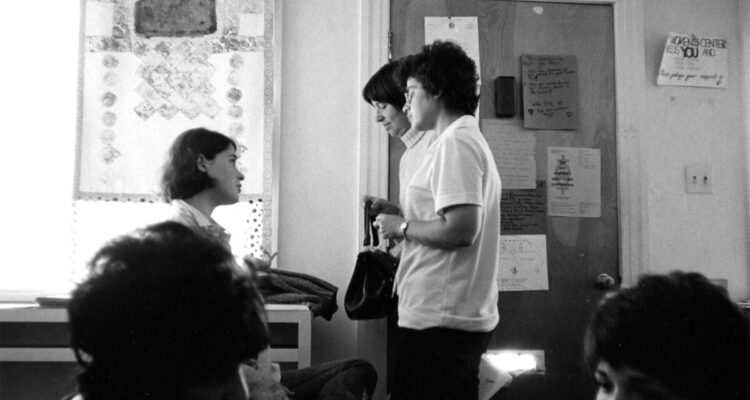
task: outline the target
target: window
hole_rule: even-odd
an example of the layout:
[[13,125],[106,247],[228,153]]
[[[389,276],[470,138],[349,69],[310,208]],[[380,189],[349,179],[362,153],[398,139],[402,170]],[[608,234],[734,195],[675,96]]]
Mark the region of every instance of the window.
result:
[[[172,210],[158,198],[158,179],[166,150],[175,136],[186,129],[203,126],[226,134],[237,141],[243,154],[239,163],[246,177],[240,204],[216,209],[215,218],[232,232],[232,247],[236,254],[261,253],[261,246],[270,248],[273,115],[273,34],[274,0],[228,0],[180,2],[188,7],[169,14],[158,9],[163,2],[124,0],[81,0],[81,8],[47,0],[39,13],[39,3],[19,3],[16,17],[1,31],[4,48],[17,56],[11,72],[0,78],[15,106],[8,120],[11,162],[1,174],[10,194],[2,196],[8,230],[13,238],[0,269],[0,300],[32,299],[35,295],[68,292],[84,271],[85,262],[102,243],[133,228],[166,219]],[[171,20],[160,23],[137,16],[162,15]],[[203,20],[215,25],[200,31],[205,24],[188,25]],[[28,29],[30,21],[37,21],[37,29]]]

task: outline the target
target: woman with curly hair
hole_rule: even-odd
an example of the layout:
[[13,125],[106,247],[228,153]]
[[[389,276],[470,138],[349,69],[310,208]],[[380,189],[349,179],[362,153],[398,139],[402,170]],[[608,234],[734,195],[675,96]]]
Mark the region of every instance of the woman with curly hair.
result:
[[476,65],[457,44],[438,41],[424,47],[422,51],[403,60],[400,71],[400,82],[406,89],[405,110],[414,130],[433,130],[436,136],[423,163],[408,183],[402,206],[403,216],[380,213],[374,223],[386,238],[404,240],[396,281],[398,298],[398,348],[391,399],[476,399],[478,395],[478,367],[499,319],[497,307],[501,184],[492,153],[481,133],[474,115],[478,102]]

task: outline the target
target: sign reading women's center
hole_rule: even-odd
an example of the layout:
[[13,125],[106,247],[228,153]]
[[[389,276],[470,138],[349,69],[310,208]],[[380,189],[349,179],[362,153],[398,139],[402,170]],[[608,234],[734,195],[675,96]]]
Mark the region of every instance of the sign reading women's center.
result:
[[726,39],[702,37],[694,35],[689,35],[670,33],[665,46],[657,81],[658,85],[672,85],[723,88],[727,87],[728,55],[728,44]]

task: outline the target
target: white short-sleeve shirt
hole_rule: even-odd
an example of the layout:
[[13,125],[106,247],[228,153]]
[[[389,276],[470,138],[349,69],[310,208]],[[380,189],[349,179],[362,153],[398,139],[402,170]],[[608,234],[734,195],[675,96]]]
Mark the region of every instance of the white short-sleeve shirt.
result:
[[400,205],[405,204],[405,198],[406,190],[411,179],[419,168],[423,164],[431,144],[435,141],[435,136],[434,131],[421,131],[414,129],[410,129],[400,137],[406,148],[400,160],[399,171],[399,201]]
[[471,246],[450,250],[429,247],[409,240],[407,234],[396,279],[399,298],[399,326],[414,329],[441,327],[477,332],[487,332],[494,329],[499,319],[497,304],[498,294],[497,280],[499,256],[501,183],[494,159],[474,117],[463,116],[451,124],[432,144],[424,162],[408,183],[403,208],[406,220],[436,220],[446,207],[464,204],[481,206],[481,227],[479,235]]

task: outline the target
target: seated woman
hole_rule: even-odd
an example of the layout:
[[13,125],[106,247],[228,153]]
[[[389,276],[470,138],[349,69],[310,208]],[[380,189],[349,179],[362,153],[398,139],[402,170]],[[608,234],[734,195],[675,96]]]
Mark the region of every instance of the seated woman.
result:
[[[162,177],[162,189],[166,200],[171,201],[176,211],[174,220],[217,240],[226,248],[230,248],[230,234],[210,217],[217,206],[238,203],[243,177],[237,166],[237,146],[233,140],[219,133],[203,128],[186,130],[176,138],[169,151]],[[377,379],[373,366],[364,360],[354,359],[334,361],[299,370],[282,372],[279,379],[276,366],[270,363],[269,353],[266,349],[260,353],[254,365],[261,374],[274,378],[294,393],[294,400],[319,399],[356,399],[369,398],[374,391]]]
[[596,399],[638,400],[643,399],[706,400],[710,399],[733,400],[747,399],[750,392],[749,342],[747,321],[741,310],[729,299],[725,291],[697,273],[674,272],[668,275],[649,275],[642,277],[635,287],[622,289],[604,298],[595,312],[588,328],[585,341],[585,354],[599,387]]
[[194,229],[201,231],[212,236],[229,248],[230,234],[210,216],[219,205],[230,205],[238,202],[244,176],[237,168],[237,147],[233,140],[219,133],[202,128],[196,128],[184,132],[177,137],[170,148],[167,161],[164,167],[161,181],[163,194],[167,200],[171,202],[176,212],[174,220]]
[[[68,307],[71,331],[71,345],[83,370],[78,377],[78,393],[75,400],[192,399],[226,399],[237,400],[258,397],[249,391],[245,372],[251,368],[242,365],[243,360],[254,357],[268,345],[264,308],[248,274],[239,273],[232,256],[224,247],[175,222],[167,222],[151,226],[113,240],[98,251],[90,262],[88,276],[74,291]],[[284,391],[277,391],[274,399],[284,399]]]

